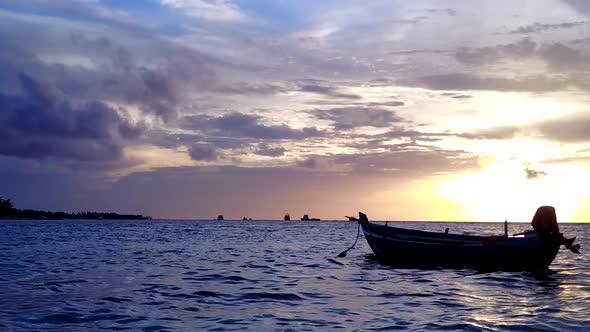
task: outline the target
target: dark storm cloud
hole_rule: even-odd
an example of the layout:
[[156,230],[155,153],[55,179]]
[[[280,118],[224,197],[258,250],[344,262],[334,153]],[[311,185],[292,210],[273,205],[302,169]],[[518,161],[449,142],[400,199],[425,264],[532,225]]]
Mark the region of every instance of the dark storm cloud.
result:
[[395,123],[405,122],[405,120],[392,111],[380,108],[370,108],[360,106],[362,107],[341,107],[322,110],[316,110],[309,112],[319,119],[332,121],[335,129],[339,130],[343,130],[366,126],[377,127],[387,127]]
[[188,152],[191,159],[199,161],[210,161],[217,160],[220,156],[220,155],[213,146],[205,144],[195,144],[189,148]]
[[197,130],[210,135],[244,138],[265,139],[277,140],[284,139],[306,139],[306,138],[323,136],[324,134],[315,127],[308,127],[300,129],[294,129],[286,125],[267,125],[260,123],[262,117],[258,115],[235,112],[217,117],[206,115],[185,116],[179,120],[179,125],[187,129]]
[[276,157],[283,156],[287,150],[281,147],[272,147],[266,144],[259,144],[254,152],[259,155],[271,157]]
[[512,34],[526,34],[542,32],[552,30],[564,29],[569,28],[577,27],[585,24],[585,21],[578,21],[574,22],[566,22],[555,24],[549,24],[535,23],[531,25],[523,26],[509,32]]
[[[166,121],[175,117],[177,106],[189,92],[201,91],[214,88],[217,79],[211,65],[211,59],[193,50],[144,32],[138,32],[131,29],[117,30],[110,26],[91,32],[80,27],[56,24],[49,29],[47,23],[31,21],[17,17],[6,16],[0,22],[0,47],[3,51],[0,57],[0,68],[4,74],[0,81],[0,86],[9,89],[15,84],[17,73],[25,68],[30,76],[37,80],[48,83],[60,89],[69,97],[96,100],[119,102],[134,105],[146,113],[156,115]],[[42,60],[46,57],[59,59],[62,54],[68,59],[81,59],[83,63],[67,60],[62,63]],[[23,25],[22,29],[14,28]]]
[[142,137],[142,143],[172,149],[177,149],[180,147],[186,146],[190,147],[196,144],[205,144],[214,148],[218,151],[229,149],[230,150],[235,150],[244,149],[256,146],[261,140],[261,139],[246,137],[229,137],[226,135],[215,136],[220,133],[213,131],[208,131],[209,134],[192,132],[190,133],[178,133],[160,129],[152,129]]
[[[154,113],[166,121],[174,118],[177,106],[189,89],[204,90],[214,86],[216,81],[216,75],[206,63],[205,57],[195,51],[169,44],[158,40],[152,41],[155,45],[160,44],[170,52],[161,56],[157,54],[150,55],[146,54],[137,55],[129,49],[107,37],[92,39],[79,35],[74,35],[71,39],[76,46],[84,50],[83,54],[92,58],[97,67],[96,71],[89,71],[77,77],[76,88],[82,96],[115,100],[137,105],[144,111]],[[156,66],[143,64],[145,60],[158,61]]]
[[143,131],[143,125],[134,125],[119,116],[116,110],[101,102],[95,101],[73,104],[56,88],[39,83],[22,72],[19,76],[22,86],[22,94],[10,94],[0,93],[0,154],[25,158],[40,158],[53,157],[67,159],[106,161],[120,159],[124,140],[137,138]]

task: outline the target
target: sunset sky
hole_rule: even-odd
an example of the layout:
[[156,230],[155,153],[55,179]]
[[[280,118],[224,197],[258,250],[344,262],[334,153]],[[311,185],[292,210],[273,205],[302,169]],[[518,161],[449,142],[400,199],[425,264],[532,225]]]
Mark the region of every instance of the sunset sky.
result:
[[363,1],[157,0],[135,1],[99,0],[2,0],[0,4],[0,196],[11,198],[19,208],[72,211],[85,210],[143,214],[164,218],[212,218],[222,213],[227,218],[279,219],[287,212],[298,218],[304,214],[325,219],[339,219],[362,210],[372,219],[389,220],[529,221],[539,205],[554,205],[560,222],[590,222],[590,1]]

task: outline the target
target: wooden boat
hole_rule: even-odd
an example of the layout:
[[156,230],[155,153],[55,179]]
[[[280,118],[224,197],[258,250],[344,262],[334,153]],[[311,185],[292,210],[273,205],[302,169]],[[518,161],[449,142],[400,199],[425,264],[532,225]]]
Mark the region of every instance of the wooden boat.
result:
[[369,222],[365,214],[359,212],[359,222],[369,246],[378,258],[398,267],[431,268],[472,268],[478,270],[540,270],[547,269],[558,253],[560,246],[559,240],[542,236],[534,231],[528,231],[518,236],[475,236],[432,232],[399,228]]

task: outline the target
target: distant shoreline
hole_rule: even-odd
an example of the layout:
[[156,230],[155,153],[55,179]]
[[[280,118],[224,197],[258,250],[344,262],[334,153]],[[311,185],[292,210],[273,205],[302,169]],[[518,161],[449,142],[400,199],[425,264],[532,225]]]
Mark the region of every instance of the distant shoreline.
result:
[[59,211],[58,212],[34,210],[30,209],[19,209],[15,208],[11,200],[0,197],[0,220],[151,220],[153,217],[136,214],[121,214],[109,212],[80,212],[70,213]]

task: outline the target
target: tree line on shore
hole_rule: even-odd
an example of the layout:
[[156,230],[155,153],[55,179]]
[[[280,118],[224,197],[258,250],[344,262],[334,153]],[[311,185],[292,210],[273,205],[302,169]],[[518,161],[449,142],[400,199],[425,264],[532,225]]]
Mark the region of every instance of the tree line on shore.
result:
[[46,219],[51,220],[74,219],[120,219],[118,220],[127,219],[151,219],[151,217],[140,215],[109,213],[97,212],[80,212],[70,213],[58,211],[59,212],[45,211],[41,211],[29,209],[19,209],[15,208],[13,202],[9,199],[0,198],[0,219]]

